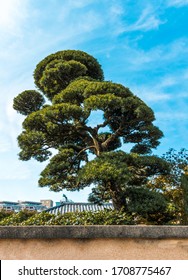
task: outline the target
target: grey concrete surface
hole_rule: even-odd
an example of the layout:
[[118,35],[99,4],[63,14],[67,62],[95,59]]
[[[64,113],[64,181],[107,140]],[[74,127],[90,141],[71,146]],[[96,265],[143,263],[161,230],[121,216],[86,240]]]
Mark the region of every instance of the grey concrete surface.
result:
[[108,238],[130,238],[157,239],[182,238],[188,238],[188,226],[143,226],[145,225],[135,226],[130,225],[120,226],[100,226],[94,225],[96,226],[0,226],[0,239],[67,239],[85,239]]

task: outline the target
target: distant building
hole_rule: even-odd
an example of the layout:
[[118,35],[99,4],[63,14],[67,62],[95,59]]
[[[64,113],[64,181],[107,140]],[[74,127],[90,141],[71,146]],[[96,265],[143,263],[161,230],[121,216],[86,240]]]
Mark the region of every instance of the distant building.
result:
[[64,197],[64,199],[59,202],[56,202],[56,206],[53,207],[53,201],[51,200],[40,200],[40,202],[30,201],[25,201],[19,200],[18,202],[4,201],[0,201],[0,211],[3,209],[7,211],[13,211],[18,212],[25,209],[25,210],[42,212],[43,211],[58,215],[58,213],[63,214],[70,212],[94,211],[97,211],[107,209],[114,209],[113,204],[111,203],[106,203],[101,205],[93,204],[95,203],[83,202],[74,202]]
[[20,207],[19,202],[4,201],[0,201],[0,210],[5,209],[3,210],[10,211],[19,211],[20,209]]
[[43,205],[42,204],[41,202],[27,201],[19,201],[21,209],[21,210],[25,210],[36,211],[40,212],[46,209],[47,209],[47,207]]
[[60,204],[46,210],[44,211],[46,212],[57,215],[58,214],[64,214],[70,212],[74,212],[91,211],[97,211],[107,209],[114,209],[113,204],[111,203],[107,203],[100,205],[98,205],[93,203],[85,202],[87,203],[82,203],[76,202],[78,203],[67,201],[69,202],[63,202]]
[[53,201],[51,200],[40,200],[40,201],[42,204],[43,205],[47,207],[48,208],[54,207],[53,206]]
[[36,211],[40,212],[45,210],[48,208],[53,206],[53,201],[51,200],[41,200],[40,202],[30,201],[24,201],[18,200],[18,202],[4,201],[0,201],[0,210],[5,209],[3,210],[9,211],[13,211],[18,212],[22,210]]

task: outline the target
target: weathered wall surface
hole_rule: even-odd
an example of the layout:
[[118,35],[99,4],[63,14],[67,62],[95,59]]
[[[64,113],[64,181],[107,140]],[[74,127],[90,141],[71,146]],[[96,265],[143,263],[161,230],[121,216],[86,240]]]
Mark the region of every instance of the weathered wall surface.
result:
[[160,260],[188,260],[188,240],[176,240],[172,239],[162,240],[128,239],[55,239],[44,239],[22,240],[17,239],[13,240],[5,239],[0,241],[0,259],[3,260],[52,260],[121,260],[146,260],[151,259]]
[[188,260],[188,226],[181,227],[135,226],[72,226],[65,227],[0,227],[0,259],[5,260],[80,260],[132,260],[145,260],[149,259],[154,260]]

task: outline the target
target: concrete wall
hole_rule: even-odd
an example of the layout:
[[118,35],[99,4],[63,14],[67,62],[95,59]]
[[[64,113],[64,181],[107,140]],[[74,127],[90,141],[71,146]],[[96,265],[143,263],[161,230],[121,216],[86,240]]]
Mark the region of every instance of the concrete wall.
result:
[[0,259],[3,260],[49,260],[107,260],[138,260],[140,259],[145,260],[149,259],[154,260],[188,260],[188,226],[49,226],[31,227],[0,227]]

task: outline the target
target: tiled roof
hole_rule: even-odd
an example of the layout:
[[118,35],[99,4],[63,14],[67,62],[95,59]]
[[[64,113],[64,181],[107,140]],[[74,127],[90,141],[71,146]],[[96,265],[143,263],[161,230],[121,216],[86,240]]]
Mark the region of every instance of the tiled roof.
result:
[[111,203],[107,203],[100,205],[99,205],[92,203],[81,203],[67,202],[63,202],[61,205],[52,207],[44,211],[52,214],[56,214],[57,215],[58,213],[63,214],[69,212],[74,212],[91,211],[97,211],[107,209],[114,209],[113,204]]

